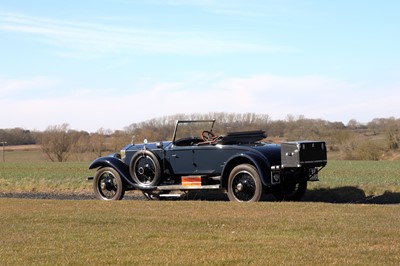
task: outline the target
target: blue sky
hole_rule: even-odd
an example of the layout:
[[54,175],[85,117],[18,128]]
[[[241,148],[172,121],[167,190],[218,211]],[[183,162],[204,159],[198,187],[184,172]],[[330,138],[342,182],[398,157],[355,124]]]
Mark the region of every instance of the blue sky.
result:
[[32,130],[44,130],[47,126],[68,123],[71,128],[93,132],[101,128],[114,130],[121,129],[133,123],[167,115],[218,112],[253,113],[268,114],[274,120],[286,118],[289,114],[347,123],[352,118],[364,123],[380,117],[400,117],[400,1],[345,0],[329,1],[305,0],[268,1],[210,0],[136,0],[28,1],[0,0],[0,128],[20,127]]

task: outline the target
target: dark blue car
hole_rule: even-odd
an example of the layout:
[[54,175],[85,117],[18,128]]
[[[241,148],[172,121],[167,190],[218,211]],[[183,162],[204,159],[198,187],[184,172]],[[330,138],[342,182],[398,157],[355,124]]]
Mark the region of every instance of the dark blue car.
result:
[[133,143],[123,148],[120,153],[98,158],[92,162],[89,168],[98,170],[93,178],[93,186],[96,197],[103,200],[121,200],[127,190],[141,190],[148,199],[156,199],[166,197],[178,197],[191,190],[218,190],[226,193],[231,201],[246,202],[260,201],[265,194],[270,193],[278,200],[299,200],[304,194],[307,188],[307,181],[318,181],[318,172],[327,164],[326,144],[322,141],[301,141],[273,144],[261,142],[266,136],[264,130],[253,131],[229,132],[224,135],[216,135],[213,131],[215,120],[177,121],[172,140],[149,143],[145,140],[141,145]]

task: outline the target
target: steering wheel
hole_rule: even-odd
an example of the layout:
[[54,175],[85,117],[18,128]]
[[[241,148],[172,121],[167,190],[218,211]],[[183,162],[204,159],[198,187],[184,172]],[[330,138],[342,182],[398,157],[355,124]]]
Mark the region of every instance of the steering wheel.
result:
[[210,131],[204,130],[201,135],[201,136],[204,142],[205,141],[213,141],[218,138],[217,137],[216,135],[215,135]]

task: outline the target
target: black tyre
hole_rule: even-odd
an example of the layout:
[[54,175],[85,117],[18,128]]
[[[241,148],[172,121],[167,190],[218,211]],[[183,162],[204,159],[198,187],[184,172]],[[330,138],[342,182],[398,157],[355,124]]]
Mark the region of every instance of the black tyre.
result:
[[304,195],[307,189],[307,181],[302,181],[302,182],[291,184],[278,185],[278,186],[273,188],[272,193],[276,199],[276,200],[281,201],[299,201]]
[[239,202],[256,202],[260,200],[263,195],[263,186],[258,172],[254,166],[247,164],[242,164],[235,167],[231,172],[229,176],[228,183],[228,196],[229,200]]
[[124,196],[125,192],[125,188],[123,184],[120,176],[117,171],[110,167],[99,168],[94,177],[93,183],[93,187],[95,195],[98,199],[105,200],[121,200]]
[[145,150],[137,152],[132,158],[130,165],[130,172],[131,176],[136,183],[143,186],[154,186],[158,185],[161,177],[161,168],[160,163],[157,157],[150,151]]

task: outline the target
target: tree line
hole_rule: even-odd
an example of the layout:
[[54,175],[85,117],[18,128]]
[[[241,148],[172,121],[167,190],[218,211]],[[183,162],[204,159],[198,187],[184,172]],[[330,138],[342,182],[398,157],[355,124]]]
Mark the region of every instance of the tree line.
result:
[[0,129],[0,141],[5,142],[9,145],[18,145],[37,144],[41,145],[43,153],[52,161],[81,160],[86,160],[104,155],[110,152],[117,151],[131,142],[141,143],[145,138],[149,141],[170,140],[177,120],[191,120],[216,119],[214,132],[220,135],[235,131],[264,130],[268,136],[265,141],[276,142],[299,140],[323,140],[327,142],[328,151],[336,155],[335,159],[368,160],[376,160],[385,159],[400,152],[400,120],[393,117],[387,118],[377,118],[365,124],[361,123],[354,119],[350,120],[347,124],[319,119],[310,119],[303,116],[288,115],[284,120],[273,120],[268,114],[243,113],[209,113],[207,114],[180,114],[160,117],[137,123],[133,123],[121,130],[114,131],[101,128],[93,133],[71,129],[69,124],[55,125],[49,126],[45,131],[31,131],[20,128],[8,129]]

